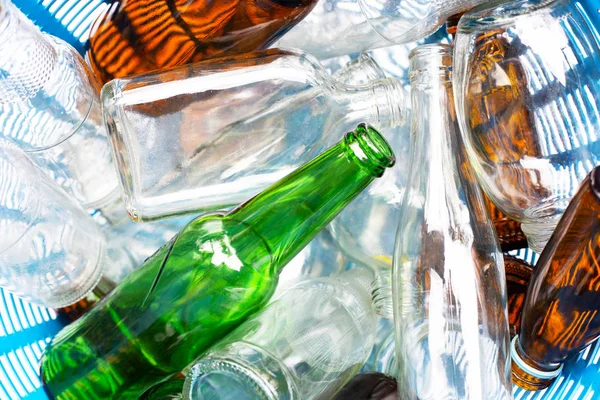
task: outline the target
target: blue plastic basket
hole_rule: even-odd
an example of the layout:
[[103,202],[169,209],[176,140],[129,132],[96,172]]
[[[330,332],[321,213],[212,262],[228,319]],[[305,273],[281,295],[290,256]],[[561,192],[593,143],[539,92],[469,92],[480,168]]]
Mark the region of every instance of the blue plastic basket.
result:
[[65,41],[75,48],[80,54],[84,54],[87,49],[87,47],[91,26],[97,17],[108,8],[108,4],[101,0],[11,0],[17,7],[43,31],[58,37]]
[[0,289],[0,399],[48,399],[41,386],[39,374],[39,362],[43,351],[50,339],[68,322],[56,314],[53,310],[33,305],[11,294]]

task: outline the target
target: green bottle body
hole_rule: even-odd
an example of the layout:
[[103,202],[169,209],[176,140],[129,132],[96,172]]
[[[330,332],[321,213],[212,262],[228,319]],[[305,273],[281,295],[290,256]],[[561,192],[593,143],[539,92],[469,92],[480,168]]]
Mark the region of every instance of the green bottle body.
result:
[[267,303],[276,288],[280,271],[306,244],[385,168],[393,164],[393,153],[383,138],[373,129],[348,133],[343,141],[228,214],[211,214],[200,216],[189,224],[169,243],[160,249],[87,314],[60,332],[46,350],[42,362],[42,378],[47,390],[57,399],[89,399],[134,398],[154,384],[178,373],[215,343],[221,339]]

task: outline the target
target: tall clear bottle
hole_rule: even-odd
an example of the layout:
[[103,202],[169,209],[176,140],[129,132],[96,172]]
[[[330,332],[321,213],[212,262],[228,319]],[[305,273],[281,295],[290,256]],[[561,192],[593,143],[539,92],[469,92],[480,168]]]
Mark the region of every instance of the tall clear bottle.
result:
[[228,214],[213,213],[201,216],[191,222],[168,244],[161,248],[86,315],[59,333],[47,348],[42,363],[42,378],[48,389],[57,400],[76,398],[127,398],[137,396],[153,384],[180,372],[195,359],[265,305],[276,289],[279,274],[291,259],[360,192],[394,162],[394,156],[385,139],[372,128],[361,125],[333,147]]
[[115,80],[104,86],[102,93],[105,118],[114,150],[128,211],[134,221],[150,220],[192,211],[216,209],[245,201],[329,147],[360,122],[366,122],[380,128],[394,126],[403,121],[405,114],[402,85],[395,79],[381,79],[364,86],[348,86],[333,79],[316,60],[302,52],[273,49],[205,62],[135,77]]
[[436,31],[451,16],[474,7],[487,0],[451,0],[447,1],[431,0],[320,0],[308,16],[276,42],[275,46],[299,48],[322,59],[419,40]]
[[14,142],[26,152],[30,158],[79,202],[84,208],[108,210],[113,203],[119,201],[119,189],[110,147],[103,124],[98,95],[98,88],[80,55],[63,41],[40,32],[7,0],[0,0],[0,93],[0,134]]
[[399,393],[403,399],[467,399],[478,400],[511,398],[510,370],[506,283],[499,245],[480,190],[469,167],[460,138],[454,108],[451,79],[452,51],[449,45],[430,45],[416,48],[410,55],[410,75],[412,90],[412,152],[407,192],[402,208],[394,258],[393,281],[393,294]]

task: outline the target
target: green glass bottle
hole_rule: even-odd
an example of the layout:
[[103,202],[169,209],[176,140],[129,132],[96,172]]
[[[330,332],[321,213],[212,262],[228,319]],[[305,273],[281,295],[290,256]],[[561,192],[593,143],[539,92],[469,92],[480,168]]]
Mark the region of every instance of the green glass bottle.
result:
[[60,332],[46,350],[42,362],[42,378],[48,392],[57,399],[87,399],[134,398],[155,383],[179,372],[210,347],[266,304],[276,288],[279,274],[283,268],[304,246],[372,181],[394,163],[394,155],[386,141],[375,129],[361,124],[356,130],[345,135],[342,141],[228,214],[206,214],[189,223],[172,241],[159,250],[86,315]]

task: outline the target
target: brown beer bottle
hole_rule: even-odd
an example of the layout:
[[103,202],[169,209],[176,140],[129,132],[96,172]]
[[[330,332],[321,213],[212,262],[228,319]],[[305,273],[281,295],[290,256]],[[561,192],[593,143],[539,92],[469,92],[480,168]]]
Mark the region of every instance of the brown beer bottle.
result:
[[564,361],[579,352],[600,336],[600,167],[596,167],[584,181],[565,212],[549,242],[540,256],[527,292],[521,322],[521,331],[513,340],[511,346],[513,382],[524,389],[531,390],[539,390],[549,386],[560,372]]
[[529,282],[533,273],[533,267],[526,261],[514,256],[505,253],[503,254],[506,278],[507,282],[507,288],[508,302],[507,300],[510,337],[512,338],[520,332],[521,317],[523,306]]
[[309,13],[318,0],[124,0],[113,2],[104,14],[100,15],[93,25],[90,37],[90,47],[86,56],[96,76],[103,84],[114,78],[157,70],[227,55],[233,55],[266,48]]

